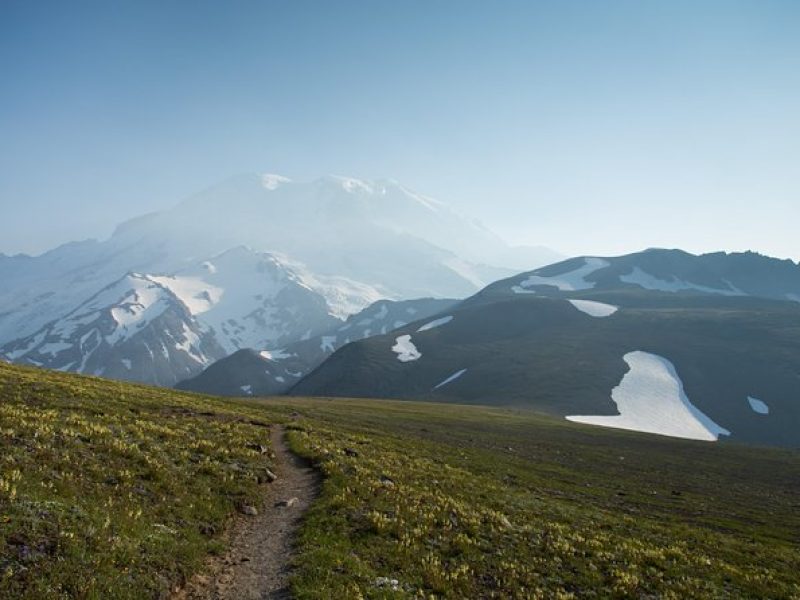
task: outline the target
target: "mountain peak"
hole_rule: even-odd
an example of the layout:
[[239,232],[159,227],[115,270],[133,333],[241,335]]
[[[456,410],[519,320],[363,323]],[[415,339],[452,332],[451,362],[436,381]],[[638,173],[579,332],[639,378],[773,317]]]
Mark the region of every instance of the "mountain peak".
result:
[[318,182],[322,184],[331,184],[349,193],[364,193],[371,194],[376,192],[375,184],[372,182],[348,176],[336,175],[329,175],[319,179]]
[[278,189],[281,185],[292,182],[292,180],[286,177],[276,174],[269,173],[261,174],[261,180],[262,186],[266,189],[271,191]]

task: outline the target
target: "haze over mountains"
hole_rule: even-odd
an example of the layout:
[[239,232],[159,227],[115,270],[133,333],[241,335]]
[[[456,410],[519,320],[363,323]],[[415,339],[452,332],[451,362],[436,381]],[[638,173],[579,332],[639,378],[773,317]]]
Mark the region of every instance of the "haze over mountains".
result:
[[558,262],[552,250],[512,247],[440,202],[408,190],[396,182],[333,177],[297,183],[273,174],[234,177],[167,210],[124,222],[108,240],[70,243],[40,256],[0,256],[0,357],[19,363],[230,396],[282,394],[377,397],[518,406],[552,413],[576,422],[706,440],[731,439],[760,444],[800,445],[798,390],[800,382],[800,265],[751,253],[693,255],[682,251],[655,249],[618,257],[578,257]]
[[270,349],[319,335],[377,300],[467,296],[493,280],[516,271],[516,264],[549,263],[555,253],[546,249],[511,248],[488,230],[462,217],[442,203],[416,193],[392,181],[369,182],[351,178],[328,176],[309,182],[294,182],[276,175],[238,175],[171,208],[122,223],[108,240],[75,242],[38,256],[0,256],[0,356],[20,363],[168,385],[195,374],[215,360],[242,348]]

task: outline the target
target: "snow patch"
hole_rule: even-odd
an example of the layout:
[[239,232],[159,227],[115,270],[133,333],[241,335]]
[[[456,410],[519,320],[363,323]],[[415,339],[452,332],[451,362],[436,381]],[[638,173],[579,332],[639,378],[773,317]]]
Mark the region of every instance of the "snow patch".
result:
[[[91,311],[103,311],[109,304],[114,305],[110,311],[112,319],[116,322],[117,326],[113,332],[104,339],[112,346],[133,336],[166,311],[170,303],[170,298],[167,291],[160,285],[146,277],[137,275],[131,275],[112,287],[95,296],[82,310]],[[120,300],[118,295],[114,301],[108,302],[110,295],[126,284],[130,285]]]
[[291,268],[299,283],[320,294],[325,298],[331,315],[342,320],[361,311],[377,301],[387,298],[386,294],[380,291],[376,287],[341,276],[327,276],[312,274],[303,264],[287,259],[283,261]]
[[534,290],[529,290],[517,285],[511,287],[511,289],[513,293],[520,294],[535,294],[538,293]]
[[620,276],[620,280],[624,283],[630,283],[649,290],[672,292],[691,290],[728,296],[742,296],[746,294],[728,282],[728,289],[714,288],[693,283],[681,280],[673,276],[671,280],[666,280],[660,279],[644,271],[638,267],[634,267],[631,273]]
[[[192,315],[196,316],[207,312],[220,302],[224,294],[225,289],[210,284],[198,277],[164,276],[150,276],[150,279],[168,289],[180,299]],[[210,271],[204,266],[211,263],[203,263],[203,267],[207,269],[210,275],[216,273],[216,269]]]
[[421,332],[436,328],[446,324],[453,320],[453,315],[449,315],[444,317],[436,319],[422,326],[416,331]]
[[58,342],[52,342],[41,345],[37,350],[38,353],[42,355],[47,355],[54,356],[59,353],[66,350],[70,349],[74,346],[70,343]]
[[349,193],[364,192],[369,194],[373,194],[373,187],[368,183],[362,180],[350,177],[340,176],[335,175],[330,178],[337,182],[338,182],[342,189]]
[[607,317],[617,312],[618,308],[619,307],[601,302],[586,300],[576,300],[570,299],[569,301],[575,308],[584,313],[593,317],[600,318]]
[[331,352],[331,353],[335,351],[335,344],[338,336],[322,336],[321,340],[320,349],[323,352]]
[[130,371],[132,368],[132,364],[131,360],[127,359],[122,359],[121,361],[126,370]]
[[280,175],[274,174],[263,174],[261,177],[261,182],[263,187],[268,190],[272,191],[277,189],[283,184],[292,182],[290,179]]
[[620,414],[615,416],[566,416],[570,421],[682,438],[709,441],[716,441],[720,435],[730,435],[729,431],[718,425],[693,405],[686,395],[682,383],[672,363],[664,357],[641,351],[634,351],[625,355],[624,359],[630,368],[611,395]]
[[260,356],[268,360],[276,361],[286,359],[294,355],[286,352],[282,349],[278,349],[276,350],[266,350],[259,352]]
[[[175,344],[175,348],[184,352],[189,355],[192,359],[201,364],[207,364],[208,360],[199,349],[201,340],[197,334],[193,331],[183,322],[183,339]],[[165,357],[169,357],[164,349]]]
[[252,386],[250,385],[242,385],[241,387],[240,385],[240,390],[244,393],[248,395],[252,395]]
[[15,360],[25,355],[42,342],[47,333],[43,331],[38,333],[29,340],[27,344],[11,352],[6,352],[6,357],[10,360]]
[[767,404],[761,400],[750,396],[748,396],[747,399],[750,405],[751,409],[755,412],[759,414],[765,415],[769,413],[769,408]]
[[454,373],[438,384],[432,389],[435,390],[440,388],[448,384],[462,376],[467,370],[466,368],[458,371]]
[[585,277],[598,270],[609,266],[609,263],[605,260],[593,257],[588,257],[584,259],[584,265],[567,273],[551,276],[547,276],[531,275],[518,284],[523,290],[538,285],[555,287],[562,291],[575,291],[593,288],[596,283],[587,281]]
[[390,349],[397,354],[397,359],[402,362],[408,362],[418,360],[422,355],[411,341],[411,335],[403,335],[396,338],[394,346]]
[[60,337],[63,340],[69,339],[79,328],[92,323],[102,316],[97,312],[79,316],[74,316],[58,321],[53,327],[51,331],[51,335]]

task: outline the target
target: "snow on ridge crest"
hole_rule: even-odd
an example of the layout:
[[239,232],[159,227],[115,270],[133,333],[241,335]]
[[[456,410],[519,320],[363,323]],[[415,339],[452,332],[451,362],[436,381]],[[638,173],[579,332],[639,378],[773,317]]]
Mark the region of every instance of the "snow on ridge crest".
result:
[[609,262],[603,259],[595,257],[584,257],[584,265],[568,272],[551,276],[543,276],[535,274],[531,274],[525,279],[519,282],[518,286],[513,286],[512,289],[515,293],[527,293],[523,291],[536,285],[556,287],[561,291],[575,291],[589,289],[595,287],[595,282],[587,281],[585,278],[596,271],[609,266]]
[[636,265],[629,274],[619,276],[621,282],[637,285],[643,289],[671,292],[675,292],[691,290],[727,296],[745,296],[747,294],[730,283],[726,280],[729,289],[715,288],[701,285],[679,279],[673,275],[671,280],[663,280],[644,271]]
[[261,182],[263,187],[268,190],[272,191],[277,189],[283,184],[287,183],[291,183],[292,180],[286,177],[276,174],[266,173],[261,175]]
[[369,182],[353,177],[337,175],[331,175],[327,178],[323,178],[335,182],[344,190],[349,193],[361,192],[374,193],[374,186]]

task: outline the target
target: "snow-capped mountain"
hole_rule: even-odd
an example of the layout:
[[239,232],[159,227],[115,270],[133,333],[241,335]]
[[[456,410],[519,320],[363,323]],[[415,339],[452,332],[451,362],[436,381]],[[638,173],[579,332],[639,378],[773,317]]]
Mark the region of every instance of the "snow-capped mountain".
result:
[[259,352],[251,349],[240,350],[214,363],[197,376],[179,383],[176,387],[180,389],[211,394],[232,396],[253,395],[272,395],[284,393],[302,377],[312,371],[337,349],[351,342],[387,333],[401,327],[412,321],[428,317],[456,304],[456,300],[426,298],[403,301],[381,300],[319,335],[297,341],[281,348]]
[[168,255],[207,255],[208,251],[220,252],[238,245],[245,245],[301,264],[316,277],[335,278],[368,286],[372,297],[352,304],[357,310],[382,297],[405,298],[428,296],[462,296],[472,293],[490,281],[513,272],[492,260],[509,249],[503,242],[485,229],[462,217],[441,203],[413,192],[393,181],[371,182],[342,177],[324,177],[311,182],[296,182],[274,175],[246,175],[233,178],[186,200],[171,210],[133,220],[120,226],[111,240],[120,245],[152,246],[169,239]]
[[205,328],[214,332],[217,340],[228,354],[243,348],[266,348],[278,346],[315,335],[341,322],[330,314],[331,310],[324,296],[304,283],[302,277],[273,256],[243,247],[237,247],[209,260],[169,276],[151,276],[151,278],[180,298],[189,311]]
[[800,304],[794,296],[800,284],[800,265],[753,254],[716,254],[697,256],[675,251],[654,250],[621,257],[581,257],[496,282],[457,305],[388,333],[343,346],[289,391],[295,395],[394,398],[527,407],[563,417],[573,422],[701,440],[731,440],[749,443],[800,447]]
[[[178,299],[190,316],[227,354],[243,347],[276,348],[315,335],[382,298],[465,297],[490,281],[513,273],[494,259],[520,254],[492,234],[438,202],[391,181],[371,182],[341,177],[326,177],[310,182],[292,182],[276,175],[247,175],[235,177],[185,200],[172,209],[135,218],[120,225],[108,240],[69,243],[39,256],[0,256],[0,354],[24,361],[21,351],[59,321],[67,318],[103,289],[132,273],[142,274]],[[100,372],[81,359],[57,365],[82,372]],[[129,374],[148,371],[122,370],[126,378],[162,383],[166,378]]]
[[9,343],[2,348],[2,354],[12,361],[66,371],[73,371],[121,379],[145,381],[161,385],[171,385],[178,379],[196,372],[204,366],[225,355],[225,351],[210,332],[195,320],[185,305],[172,292],[147,275],[130,274],[108,286],[69,313],[26,338]]
[[267,348],[314,336],[341,322],[332,315],[324,297],[304,284],[296,273],[269,254],[238,247],[172,275],[129,274],[86,301],[77,308],[30,335],[0,347],[0,353],[13,361],[54,368],[167,385],[194,375],[214,361],[242,348]]

